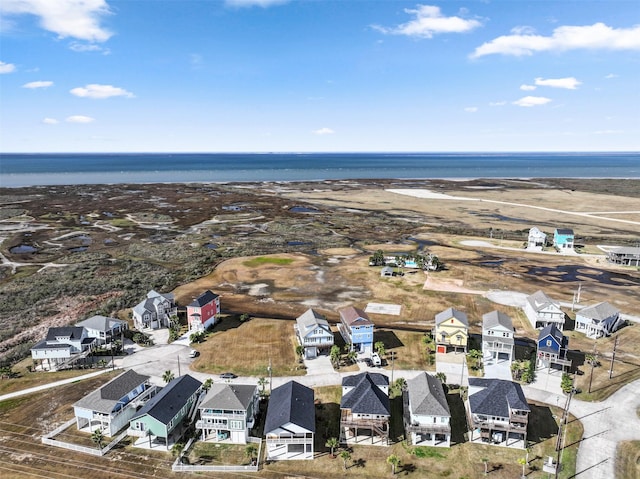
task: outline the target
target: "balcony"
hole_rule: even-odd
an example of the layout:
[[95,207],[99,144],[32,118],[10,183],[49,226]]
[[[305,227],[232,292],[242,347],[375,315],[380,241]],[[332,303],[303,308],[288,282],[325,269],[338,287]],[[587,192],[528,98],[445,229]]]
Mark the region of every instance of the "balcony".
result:
[[135,437],[141,437],[139,438],[145,437],[149,435],[149,431],[147,430],[140,430],[131,428],[127,428],[127,435]]
[[309,434],[307,438],[307,435],[293,436],[284,436],[266,435],[266,442],[272,444],[313,444],[314,439],[313,434]]

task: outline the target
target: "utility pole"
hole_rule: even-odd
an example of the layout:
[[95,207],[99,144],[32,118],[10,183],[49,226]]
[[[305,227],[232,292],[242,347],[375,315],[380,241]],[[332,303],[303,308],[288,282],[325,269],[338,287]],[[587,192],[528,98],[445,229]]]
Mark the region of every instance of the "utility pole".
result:
[[615,357],[617,347],[618,343],[619,335],[616,335],[616,339],[615,337],[613,352],[610,365],[609,375],[609,379],[611,379],[612,378],[613,368]]
[[597,339],[598,338],[594,339],[593,359],[591,362],[591,369],[590,378],[589,382],[588,393],[591,393],[592,382],[594,366],[596,361],[596,349]]
[[181,357],[177,356],[178,364],[178,377],[182,376],[181,375],[180,362],[180,358]]
[[[569,408],[572,396],[575,391],[573,383],[572,387],[566,400],[562,418],[559,425],[558,436],[556,445],[557,455],[555,473],[555,479],[558,479],[561,466],[562,455],[563,451],[565,445],[563,439],[563,430],[566,439],[566,433],[567,421],[569,412]],[[575,375],[573,379],[575,383]]]
[[392,365],[391,378],[391,382],[393,385],[394,375],[394,365],[395,355],[395,351],[389,351],[389,354],[391,355]]
[[269,391],[271,395],[272,389],[272,373],[271,358],[269,358],[269,363],[268,367],[269,379],[270,382]]

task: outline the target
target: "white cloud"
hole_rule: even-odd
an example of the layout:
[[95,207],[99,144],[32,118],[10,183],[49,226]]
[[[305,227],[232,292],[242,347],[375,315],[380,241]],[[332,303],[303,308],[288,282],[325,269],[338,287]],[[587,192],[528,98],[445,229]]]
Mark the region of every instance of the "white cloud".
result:
[[536,52],[549,51],[562,51],[580,49],[629,50],[640,50],[640,25],[629,28],[613,28],[601,23],[585,26],[562,26],[555,29],[551,36],[546,36],[531,34],[517,34],[500,36],[476,48],[471,57],[476,58],[486,55],[495,54],[512,55],[516,56],[531,55]]
[[593,132],[594,134],[599,135],[600,135],[621,134],[625,132],[622,130],[598,130]]
[[535,78],[535,84],[539,86],[546,86],[554,88],[575,89],[583,83],[572,77],[565,78],[551,79]]
[[95,119],[91,117],[82,115],[74,115],[67,117],[65,121],[69,123],[77,123],[84,124],[93,122]]
[[53,81],[33,81],[22,85],[23,88],[34,89],[42,88],[46,88],[53,85]]
[[442,15],[440,8],[436,6],[424,5],[417,5],[417,9],[404,9],[405,13],[416,16],[413,20],[392,28],[383,27],[375,24],[371,27],[385,34],[402,35],[420,38],[432,38],[434,34],[445,33],[460,33],[470,31],[482,25],[480,21],[473,19],[466,19],[456,16],[447,17]]
[[336,132],[335,131],[329,128],[325,127],[317,130],[313,130],[315,131],[311,132],[317,135],[326,135],[333,134]]
[[134,95],[126,90],[121,88],[110,85],[93,84],[89,84],[84,87],[73,88],[70,92],[72,94],[79,97],[95,99],[104,99],[112,97],[121,96],[132,98]]
[[542,105],[546,104],[552,101],[551,99],[544,97],[527,96],[515,101],[511,103],[518,106],[526,107],[530,107]]
[[3,0],[1,9],[3,14],[29,14],[39,17],[41,27],[48,31],[55,33],[61,38],[71,37],[92,42],[103,42],[109,39],[113,34],[100,24],[103,17],[111,13],[106,0]]
[[464,108],[464,111],[470,113],[474,113],[478,111],[478,108],[476,107],[468,107]]
[[616,78],[619,76],[616,74],[610,73],[605,76],[605,79],[609,79]]
[[523,84],[520,86],[520,90],[527,91],[531,91],[536,90],[537,87],[533,85]]
[[528,35],[535,34],[536,31],[534,27],[529,26],[516,26],[511,29],[510,32],[515,35]]
[[112,51],[108,48],[106,48],[96,44],[90,43],[70,42],[69,47],[72,51],[84,53],[82,52],[102,52],[103,55],[109,55]]
[[56,119],[47,117],[42,120],[42,123],[49,125],[55,125],[59,123],[60,122]]
[[493,107],[498,106],[503,106],[507,104],[507,102],[505,101],[500,101],[496,102],[491,102],[490,101],[489,106]]
[[225,0],[225,4],[228,6],[237,7],[249,7],[258,6],[264,8],[276,5],[286,4],[290,0]]
[[3,74],[10,73],[14,72],[16,68],[14,64],[8,63],[7,63],[0,61],[0,74]]

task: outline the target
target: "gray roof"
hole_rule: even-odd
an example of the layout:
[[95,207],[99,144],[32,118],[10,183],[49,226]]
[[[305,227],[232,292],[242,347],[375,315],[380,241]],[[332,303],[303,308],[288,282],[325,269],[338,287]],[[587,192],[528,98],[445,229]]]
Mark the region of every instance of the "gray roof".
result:
[[126,321],[124,321],[117,319],[100,315],[95,315],[76,324],[76,326],[95,330],[104,331],[104,332],[112,330],[115,326],[126,324]]
[[46,339],[39,342],[30,349],[33,350],[40,350],[61,349],[68,349],[72,347],[70,344],[64,343],[49,343]]
[[201,409],[208,409],[247,410],[257,390],[257,385],[230,384],[214,383],[202,402],[199,407]]
[[490,416],[503,417],[509,417],[509,409],[516,410],[530,411],[530,410],[521,387],[518,383],[506,380],[469,377],[469,387],[479,387],[485,388],[469,396],[470,411],[474,414],[480,414]]
[[483,330],[495,328],[497,326],[501,326],[511,331],[514,331],[512,320],[507,314],[494,310],[494,311],[487,313],[483,315],[483,324],[482,326]]
[[152,417],[166,425],[187,402],[190,397],[202,386],[201,382],[187,374],[174,379],[170,382],[157,394],[143,406],[132,420],[147,415]]
[[462,322],[465,326],[469,325],[467,316],[464,312],[457,310],[451,307],[435,315],[435,321],[436,325],[440,324],[448,319],[455,318]]
[[582,309],[577,312],[577,315],[587,318],[600,321],[619,314],[621,312],[609,303],[607,302],[601,302],[594,305],[589,306]]
[[[353,413],[383,415],[390,415],[390,403],[388,395],[381,390],[378,385],[388,386],[388,380],[386,376],[376,373],[370,373],[366,372],[356,375],[343,378],[342,386],[355,386],[351,390],[342,396],[340,407],[342,409],[350,409]],[[384,382],[384,384],[379,383]]]
[[421,372],[419,375],[407,382],[407,389],[412,413],[422,415],[445,416],[450,416],[450,412],[445,393],[442,384],[439,379],[425,372]]
[[564,228],[558,228],[554,231],[558,234],[561,235],[574,235],[574,233],[572,229]]
[[72,339],[79,340],[82,336],[84,328],[80,327],[75,327],[70,326],[66,327],[55,327],[49,328],[46,338],[47,341],[55,341],[57,337],[70,337]]
[[208,290],[207,290],[192,301],[188,306],[193,307],[202,307],[216,299],[219,296]]
[[640,247],[617,247],[609,250],[610,253],[619,254],[640,255]]
[[141,375],[132,370],[128,370],[110,381],[98,389],[93,391],[74,404],[74,406],[107,414],[111,413],[118,402],[122,398],[149,379],[149,376]]
[[301,332],[305,332],[310,329],[314,329],[319,326],[322,326],[328,329],[330,328],[327,320],[320,314],[311,308],[306,311],[296,319],[297,325]]
[[159,293],[154,290],[150,290],[147,294],[147,298],[153,299],[156,298],[160,297],[164,299],[166,299],[172,302],[174,301],[174,294],[172,293]]
[[357,322],[356,326],[365,325],[373,325],[373,323],[368,316],[364,311],[358,308],[350,306],[339,311],[340,316],[343,321],[349,326],[350,326]]
[[309,431],[315,432],[315,415],[314,394],[313,390],[295,381],[290,381],[272,390],[270,395],[264,428],[265,434],[284,426],[289,423],[295,424]]
[[157,305],[160,304],[166,300],[173,304],[174,302],[174,295],[171,293],[161,294],[153,290],[151,290],[147,295],[146,299],[143,300],[134,307],[133,311],[140,316],[142,316],[146,310],[152,313],[157,313]]
[[542,310],[551,305],[559,309],[560,308],[559,304],[547,296],[541,289],[531,295],[526,297],[526,299],[532,307],[534,311],[538,312]]

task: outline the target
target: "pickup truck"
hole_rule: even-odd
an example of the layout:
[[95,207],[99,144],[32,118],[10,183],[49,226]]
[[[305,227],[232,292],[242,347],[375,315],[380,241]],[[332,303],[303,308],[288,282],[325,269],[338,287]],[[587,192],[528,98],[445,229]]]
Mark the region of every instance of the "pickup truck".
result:
[[371,358],[372,365],[378,367],[382,365],[382,361],[378,353],[372,353]]

